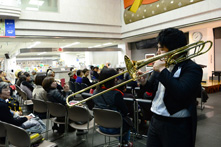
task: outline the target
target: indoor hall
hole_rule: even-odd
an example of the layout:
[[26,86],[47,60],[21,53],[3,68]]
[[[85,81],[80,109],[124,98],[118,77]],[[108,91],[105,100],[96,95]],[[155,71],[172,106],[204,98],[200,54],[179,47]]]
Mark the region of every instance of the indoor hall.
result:
[[[201,83],[204,95],[208,95],[208,101],[201,93],[198,99],[197,113],[198,119],[196,141],[195,146],[220,146],[219,137],[219,113],[220,77],[221,69],[220,60],[221,8],[221,4],[220,0],[126,0],[96,0],[92,1],[88,0],[83,1],[69,0],[64,1],[58,0],[0,0],[0,24],[1,28],[0,43],[0,56],[2,79],[12,85],[10,92],[19,103],[24,115],[33,113],[35,102],[34,100],[36,95],[32,95],[25,86],[18,86],[15,80],[20,75],[20,71],[24,72],[26,77],[30,77],[34,81],[35,73],[38,75],[53,75],[54,79],[62,90],[69,87],[70,93],[75,93],[87,86],[83,84],[79,86],[78,82],[71,82],[72,76],[81,77],[81,70],[88,69],[84,72],[89,72],[88,78],[90,82],[98,82],[94,79],[93,72],[90,68],[93,66],[97,67],[98,73],[105,67],[113,68],[119,71],[120,73],[128,69],[124,59],[126,54],[132,61],[140,61],[140,63],[156,57],[158,49],[163,46],[157,46],[156,39],[161,30],[172,27],[182,30],[184,32],[188,45],[200,41],[211,41],[213,44],[208,52],[190,59],[202,67],[203,73]],[[145,105],[140,105],[145,98],[142,89],[138,86],[133,87],[127,84],[126,90],[137,100],[124,98],[124,102],[129,110],[133,124],[130,141],[136,146],[146,146],[146,137],[151,116],[150,108],[153,101],[145,100]],[[48,136],[43,132],[43,137],[59,146],[92,146],[92,137],[94,136],[94,146],[104,146],[104,137],[97,133],[93,133],[93,126],[87,134],[86,131],[77,131],[69,132],[64,136],[58,133],[54,124],[42,117],[46,131],[48,129]],[[84,99],[90,95],[93,90],[88,89],[86,94],[78,94],[68,99],[74,103]],[[89,110],[90,116],[90,122],[94,118],[92,110],[94,106],[90,100],[82,104]],[[143,72],[152,70],[154,65],[151,63],[146,63],[140,70]],[[115,146],[118,142],[117,138],[111,137],[111,146]],[[43,85],[33,82],[33,89]],[[41,108],[40,111],[49,110],[47,102],[47,109]],[[205,45],[205,49],[209,47],[210,42]],[[65,125],[61,125],[64,131]],[[86,137],[86,141],[80,141]],[[193,49],[189,54],[194,53]],[[79,135],[84,133],[88,135]],[[68,94],[64,94],[66,98]],[[62,115],[66,114],[66,110]]]

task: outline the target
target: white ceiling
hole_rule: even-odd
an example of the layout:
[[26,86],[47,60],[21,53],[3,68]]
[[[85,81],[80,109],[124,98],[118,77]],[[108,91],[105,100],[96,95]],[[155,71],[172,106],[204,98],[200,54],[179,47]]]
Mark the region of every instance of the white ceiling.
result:
[[[73,45],[67,48],[91,48],[92,51],[93,49],[93,47],[99,48],[101,48],[109,46],[113,46],[118,44],[122,42],[121,40],[100,39],[79,39],[61,38],[43,39],[39,39],[17,38],[0,38],[0,58],[4,57],[5,52],[6,53],[13,54],[18,50],[23,48],[27,48],[36,43],[37,42],[39,43],[32,48],[60,48],[67,45],[77,42],[79,42],[79,44]],[[33,53],[22,53],[24,54],[19,54],[19,56],[26,56],[33,55]],[[45,55],[57,55],[61,53],[52,52],[44,54]],[[79,54],[81,52],[76,52],[76,54]],[[97,47],[96,47],[97,45],[101,45]]]
[[[9,55],[13,55],[18,50],[22,48],[27,48],[36,43],[37,42],[41,42],[35,46],[33,47],[36,48],[59,48],[63,46],[71,44],[75,42],[80,42],[79,44],[68,47],[71,48],[87,48],[99,45],[101,45],[101,46],[95,48],[102,48],[104,47],[117,45],[123,42],[131,42],[145,39],[149,38],[156,37],[156,36],[158,32],[154,32],[154,33],[147,34],[143,34],[138,36],[136,36],[129,38],[125,38],[122,40],[103,39],[101,38],[91,39],[87,38],[83,39],[75,38],[65,38],[55,37],[50,39],[38,38],[34,37],[30,38],[19,38],[19,35],[15,38],[0,38],[0,58],[3,59],[5,53],[9,53]],[[205,24],[200,24],[189,26],[190,27],[181,28],[184,32],[188,32],[188,31],[200,29],[205,28],[210,28],[221,27],[221,20],[216,21],[204,23]],[[49,52],[38,56],[57,56],[61,53],[54,52]],[[19,56],[36,56],[37,53],[33,54],[34,53],[22,53],[24,54],[19,54]],[[83,52],[73,52],[75,53],[79,55],[81,55],[85,53]],[[103,44],[107,43],[113,43],[108,45],[103,45]],[[93,51],[93,48],[90,49]]]

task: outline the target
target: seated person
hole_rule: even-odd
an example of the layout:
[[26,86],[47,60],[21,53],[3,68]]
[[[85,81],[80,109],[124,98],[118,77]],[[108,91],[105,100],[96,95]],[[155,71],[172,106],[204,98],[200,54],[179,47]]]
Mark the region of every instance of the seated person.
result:
[[[118,89],[122,92],[123,92],[124,95],[122,96],[125,98],[135,98],[133,94],[125,92],[127,91],[126,86],[126,84],[123,85],[117,88]],[[122,83],[126,81],[122,80],[118,80],[117,83],[117,85]]]
[[[127,86],[131,86],[132,88],[133,89],[138,86],[136,81],[132,81],[128,83],[127,82]],[[125,75],[125,79],[124,77],[125,81],[132,79],[131,78],[131,77],[129,73],[127,72]]]
[[47,69],[46,74],[46,76],[53,77],[55,77],[55,72],[51,69]]
[[[55,73],[50,67],[48,70],[47,68],[46,75],[47,77],[51,77],[55,78]],[[62,87],[59,79],[55,79],[55,80],[57,83],[57,89],[61,92],[63,89],[63,87]]]
[[73,93],[70,89],[68,84],[66,83],[65,83],[62,91],[61,91],[63,96],[66,98]]
[[19,76],[21,77],[20,80],[21,84],[20,85],[21,89],[27,94],[28,99],[32,99],[32,93],[34,88],[32,84],[31,83],[31,78],[29,73],[25,72],[23,76]]
[[20,86],[21,82],[19,80],[20,76],[24,74],[22,71],[18,70],[15,72],[16,79],[15,80],[15,84],[19,86]]
[[97,67],[93,67],[93,73],[92,80],[96,82],[99,80],[99,76],[98,72],[99,68]]
[[37,73],[34,69],[31,73],[31,81],[35,81],[35,76],[36,78]]
[[0,71],[0,81],[7,82],[8,83],[12,83],[5,77],[7,76],[6,72],[2,71]]
[[[57,83],[54,79],[53,77],[46,77],[43,81],[42,85],[44,89],[47,93],[48,100],[54,103],[60,103],[64,105],[66,105],[66,98],[57,88]],[[56,122],[52,128],[53,130],[57,130],[59,134],[60,133],[64,133],[64,129],[65,129],[64,125],[59,125],[59,128]],[[65,118],[63,117],[57,117],[57,120],[62,121],[64,121]],[[64,91],[67,92],[70,90],[69,87],[64,87]]]
[[71,78],[68,80],[74,83],[76,81],[73,76],[74,76],[74,72],[73,71],[69,71],[71,72],[68,72],[68,76]]
[[[1,111],[0,116],[0,121],[6,122],[14,125],[23,127],[24,129],[24,123],[25,123],[32,118],[32,116],[28,116],[18,117],[15,116],[21,115],[21,113],[15,112],[10,110],[5,100],[9,98],[10,96],[10,90],[8,84],[5,82],[0,82],[0,113]],[[25,129],[27,129],[26,127]]]
[[[125,71],[122,69],[122,68],[118,68],[116,69],[118,73],[121,73]],[[117,78],[121,80],[124,80],[124,75],[123,74],[117,77]]]
[[34,89],[32,93],[32,97],[35,99],[46,101],[48,100],[47,97],[47,93],[42,86],[42,83],[44,79],[46,76],[46,74],[40,73],[36,75],[35,80],[36,87]]
[[[123,94],[120,90],[116,89],[112,90],[94,98],[93,100],[95,104],[95,107],[103,109],[107,109],[114,110],[120,112],[123,118],[127,116],[128,112],[128,110],[125,103],[124,102],[123,98]],[[122,138],[124,146],[132,146],[132,143],[129,142],[130,136],[130,127],[128,123],[124,120],[123,123],[123,132],[127,132],[126,133]],[[111,68],[107,68],[102,70],[99,77],[99,81],[105,80],[106,79],[117,74],[117,71]],[[96,94],[105,90],[106,89],[113,87],[116,83],[115,84],[116,79],[113,79],[106,82],[102,85],[97,86],[96,91],[95,89],[94,94]],[[120,129],[112,128],[105,128],[101,126],[99,126],[100,130],[105,133],[114,134],[116,134],[120,132]]]
[[82,72],[83,72],[84,75],[82,79],[82,83],[84,83],[88,85],[86,86],[91,86],[92,84],[88,78],[89,72],[89,70],[85,68]]
[[154,96],[155,98],[155,93],[151,92],[150,91],[156,91],[158,87],[158,81],[156,77],[160,74],[157,72],[153,71],[150,76],[148,80],[151,81],[149,82],[153,84],[149,86],[151,90],[149,91],[145,91],[147,90],[141,85],[141,91],[144,91],[143,99],[144,97],[144,99],[153,100]]
[[82,78],[84,74],[83,74],[82,70],[78,70],[77,72],[77,76],[76,81],[78,83],[82,83]]
[[[42,85],[44,89],[47,93],[48,100],[55,103],[60,103],[64,105],[66,105],[66,99],[62,94],[57,88],[57,82],[55,81],[53,77],[46,77],[43,81]],[[64,91],[68,91],[70,90],[69,88],[65,88]]]

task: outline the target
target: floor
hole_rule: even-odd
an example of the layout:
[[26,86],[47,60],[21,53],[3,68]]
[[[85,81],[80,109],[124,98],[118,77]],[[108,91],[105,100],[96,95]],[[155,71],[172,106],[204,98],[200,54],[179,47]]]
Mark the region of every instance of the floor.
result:
[[[208,94],[209,98],[207,102],[206,102],[204,106],[205,106],[203,110],[200,109],[200,105],[198,108],[198,125],[196,141],[196,147],[220,147],[221,145],[221,95],[221,91],[218,91],[220,92]],[[104,138],[103,136],[96,133],[93,135],[93,129],[89,131],[88,135],[88,139],[85,139],[86,136],[76,136],[76,131],[74,132],[70,132],[65,136],[61,136],[58,134],[51,131],[49,133],[49,140],[50,140],[58,144],[59,147],[72,147],[76,146],[81,147],[91,147],[92,145],[92,136],[95,136],[94,137],[94,146],[99,147],[104,146]],[[136,137],[134,137],[134,146],[141,147],[145,147],[146,142],[146,138],[142,136],[141,140]],[[117,146],[117,139],[113,138],[111,138],[111,145],[109,146]]]

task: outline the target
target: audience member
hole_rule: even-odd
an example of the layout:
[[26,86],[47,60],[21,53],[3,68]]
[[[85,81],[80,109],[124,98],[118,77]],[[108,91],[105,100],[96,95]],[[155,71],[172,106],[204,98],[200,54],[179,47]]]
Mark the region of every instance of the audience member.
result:
[[34,99],[42,100],[47,101],[48,101],[47,94],[47,93],[42,86],[42,83],[44,79],[46,76],[46,74],[42,73],[40,73],[36,75],[35,82],[36,86],[33,91],[32,96]]
[[98,81],[99,80],[99,76],[98,72],[99,68],[98,67],[94,67],[93,69],[93,73],[92,80],[94,81]]
[[[120,90],[116,89],[112,90],[94,98],[93,100],[95,104],[95,108],[96,107],[103,109],[109,109],[114,110],[120,112],[123,118],[127,116],[128,112],[128,110],[124,102],[123,98],[123,94]],[[132,146],[132,144],[133,143],[129,142],[130,137],[130,133],[129,129],[130,129],[129,125],[124,119],[123,124],[123,131],[125,134],[122,139],[123,141],[124,146]],[[111,79],[113,80],[110,80],[101,85],[97,86],[96,91],[95,89],[94,94],[100,93],[101,92],[109,88],[113,87],[116,83],[116,79]],[[105,80],[106,79],[117,74],[117,71],[111,68],[106,68],[108,69],[103,69],[100,74],[99,81]],[[100,130],[105,133],[114,134],[119,133],[120,131],[120,129],[114,128],[105,128],[101,126],[99,126]]]
[[[60,104],[66,105],[66,100],[65,98],[57,88],[57,83],[54,79],[53,77],[46,77],[43,81],[42,85],[44,89],[47,92],[47,96],[49,101],[57,103],[62,103]],[[67,88],[66,90],[68,90]]]
[[37,73],[34,69],[31,73],[31,81],[35,81],[35,78]]
[[82,70],[78,70],[77,73],[77,77],[76,82],[78,83],[82,83],[82,78],[84,74],[83,74]]
[[33,117],[30,116],[18,117],[15,118],[13,117],[15,112],[12,112],[9,108],[6,102],[4,101],[10,97],[10,92],[9,85],[5,82],[0,82],[0,113],[1,111],[0,115],[0,119],[1,121],[9,123],[17,126],[21,126],[22,124],[28,120],[29,120]]
[[34,88],[30,82],[31,78],[30,79],[30,74],[26,72],[24,74],[25,78],[22,77],[24,76],[20,76],[23,78],[19,78],[21,79],[21,83],[20,86],[23,91],[26,92],[28,99],[32,99],[32,93]]
[[84,83],[88,85],[86,86],[91,86],[92,84],[88,78],[89,72],[89,70],[85,68],[82,72],[83,72],[84,75],[82,79],[82,83]]
[[73,76],[74,76],[74,72],[73,71],[69,71],[71,72],[68,72],[68,76],[71,78],[68,80],[74,83],[76,81]]

